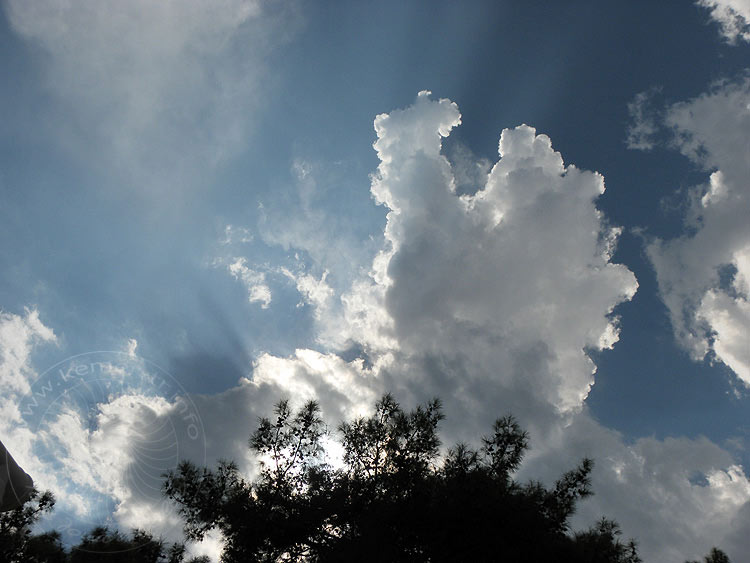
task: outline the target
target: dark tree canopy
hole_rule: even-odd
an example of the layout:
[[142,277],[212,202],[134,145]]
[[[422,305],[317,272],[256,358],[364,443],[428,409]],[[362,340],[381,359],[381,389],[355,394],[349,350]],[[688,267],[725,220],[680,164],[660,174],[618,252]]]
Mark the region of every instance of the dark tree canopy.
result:
[[70,550],[68,562],[76,563],[183,563],[185,548],[180,544],[167,544],[163,541],[155,538],[149,533],[143,530],[135,529],[128,536],[117,530],[111,530],[106,527],[97,527],[83,536],[81,542]]
[[284,400],[276,406],[274,419],[262,418],[248,445],[261,459],[259,476],[252,483],[241,476],[235,463],[223,462],[214,470],[199,469],[187,462],[166,477],[165,493],[178,504],[188,538],[200,540],[209,529],[219,528],[225,541],[222,559],[225,563],[253,561],[486,561],[639,563],[635,542],[622,543],[617,524],[604,518],[587,531],[572,533],[569,522],[579,500],[589,495],[592,461],[586,458],[549,488],[537,482],[522,484],[513,479],[528,446],[528,436],[510,415],[497,420],[490,435],[483,437],[479,449],[463,443],[455,446],[441,459],[437,424],[444,418],[437,399],[406,413],[391,395],[386,395],[376,403],[374,415],[342,423],[339,428],[344,464],[340,469],[324,464],[322,440],[326,433],[318,405],[310,401],[295,413]]
[[[438,426],[444,415],[437,399],[406,413],[390,394],[377,401],[373,415],[341,423],[338,429],[343,455],[343,466],[335,468],[324,463],[323,439],[329,436],[316,402],[309,402],[295,413],[285,400],[277,404],[273,419],[262,417],[248,444],[259,457],[259,476],[252,481],[245,479],[233,462],[221,462],[216,469],[200,468],[186,462],[165,477],[164,492],[179,507],[187,539],[200,540],[211,528],[220,530],[224,539],[222,562],[449,562],[639,563],[635,542],[622,542],[619,524],[604,517],[586,531],[572,531],[569,522],[580,500],[592,494],[590,481],[593,462],[585,458],[548,488],[538,482],[520,483],[513,479],[528,447],[528,437],[511,415],[497,419],[490,434],[479,439],[479,448],[459,443],[441,456]],[[34,534],[32,526],[55,506],[53,494],[34,491],[22,507],[0,514],[0,563],[184,563],[186,551],[182,543],[169,544],[138,528],[127,533],[98,526],[83,536],[78,545],[66,548],[58,531]],[[703,563],[729,563],[729,557],[717,547],[704,557]],[[209,563],[208,557],[194,557],[186,563]]]
[[[703,562],[706,563],[730,563],[729,557],[721,550],[715,547],[711,549],[709,554],[705,556]],[[702,562],[696,561],[688,561],[685,563],[700,563]]]
[[11,563],[33,561],[61,562],[65,560],[65,553],[60,540],[60,534],[56,532],[36,535],[32,534],[32,527],[40,519],[42,515],[49,512],[53,509],[55,502],[54,496],[50,492],[40,493],[34,489],[23,505],[10,511],[0,513],[0,561]]
[[[128,534],[102,527],[95,528],[83,536],[80,543],[68,549],[62,544],[60,532],[54,531],[38,534],[32,533],[32,527],[40,519],[43,514],[51,512],[55,503],[53,495],[48,491],[40,494],[35,489],[22,506],[13,510],[0,514],[0,562],[9,563],[184,563],[185,549],[182,544],[168,544],[143,530],[137,529]],[[187,563],[209,563],[208,558],[191,558]]]

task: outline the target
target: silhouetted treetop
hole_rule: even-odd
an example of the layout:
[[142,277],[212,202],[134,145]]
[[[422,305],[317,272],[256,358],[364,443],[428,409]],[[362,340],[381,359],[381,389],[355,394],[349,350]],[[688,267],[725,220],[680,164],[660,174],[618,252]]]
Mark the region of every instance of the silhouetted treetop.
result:
[[370,417],[356,419],[350,423],[342,422],[339,427],[344,451],[344,462],[350,475],[356,478],[375,479],[382,475],[409,472],[416,474],[424,473],[438,454],[440,442],[437,432],[438,422],[444,418],[441,409],[441,402],[436,399],[428,403],[425,407],[419,406],[409,414],[404,412],[390,394],[385,394],[375,405],[375,413]]
[[37,556],[46,555],[45,561],[65,561],[54,556],[61,553],[60,557],[65,557],[59,533],[53,532],[46,534],[32,535],[32,527],[45,513],[49,513],[55,505],[55,499],[51,492],[47,491],[43,493],[33,489],[24,504],[12,510],[0,514],[0,561],[11,563],[37,560]]
[[[584,459],[549,487],[536,481],[521,483],[513,479],[529,446],[528,435],[510,414],[497,419],[488,435],[476,438],[477,446],[459,442],[441,455],[438,428],[443,416],[440,400],[435,399],[406,412],[389,393],[376,402],[373,414],[340,423],[337,430],[343,458],[337,467],[327,464],[324,445],[331,437],[322,419],[319,405],[311,400],[295,411],[286,400],[276,404],[272,418],[261,417],[247,444],[257,456],[259,472],[253,480],[244,477],[234,462],[220,461],[215,469],[201,468],[185,461],[165,477],[164,492],[179,507],[187,540],[201,540],[212,529],[220,531],[224,542],[221,562],[453,562],[641,563],[634,540],[622,541],[618,523],[604,517],[586,530],[572,532],[569,521],[580,501],[591,494],[592,459]],[[183,563],[187,551],[182,543],[169,544],[140,528],[127,533],[98,526],[83,536],[79,544],[66,549],[58,532],[32,533],[34,524],[54,507],[53,494],[34,491],[22,507],[0,514],[0,561],[10,563]],[[727,554],[714,547],[702,563],[730,563]],[[208,563],[208,557],[193,557],[187,563]]]
[[605,518],[586,532],[569,533],[569,520],[579,500],[591,494],[590,475],[594,462],[585,458],[577,467],[562,475],[551,489],[538,482],[522,484],[512,479],[528,447],[528,436],[511,415],[497,419],[490,434],[479,439],[479,448],[459,443],[440,456],[439,422],[444,418],[439,400],[433,400],[407,413],[389,393],[376,402],[373,415],[342,422],[337,430],[343,453],[342,467],[332,467],[324,462],[323,438],[327,435],[317,402],[309,402],[294,412],[287,401],[277,403],[273,420],[262,416],[248,443],[259,458],[260,473],[254,481],[245,480],[234,463],[223,461],[213,470],[184,463],[166,477],[165,494],[177,503],[189,539],[201,539],[211,528],[218,528],[224,539],[223,563],[253,561],[528,561],[639,563],[635,542],[621,543],[618,525]]
[[[8,563],[183,563],[186,551],[184,546],[179,543],[169,544],[143,530],[135,529],[129,534],[99,526],[84,534],[79,543],[68,548],[63,545],[60,532],[54,531],[34,534],[31,529],[43,515],[52,511],[55,504],[54,496],[48,491],[42,493],[34,489],[24,504],[16,509],[0,514],[0,562]],[[210,563],[207,557],[193,557],[186,563]]]
[[[318,460],[323,451],[321,440],[325,434],[325,426],[320,415],[319,405],[314,401],[309,401],[296,413],[292,413],[287,400],[282,400],[275,407],[276,418],[274,422],[264,417],[259,418],[259,427],[252,435],[249,441],[250,448],[260,456],[261,472],[262,479],[268,484],[281,487],[285,486],[304,487],[306,473]],[[270,462],[266,462],[263,458],[269,458]]]
[[[730,563],[730,560],[726,553],[719,549],[715,547],[711,549],[709,554],[704,557],[703,563]],[[686,561],[686,563],[702,563],[699,561]]]

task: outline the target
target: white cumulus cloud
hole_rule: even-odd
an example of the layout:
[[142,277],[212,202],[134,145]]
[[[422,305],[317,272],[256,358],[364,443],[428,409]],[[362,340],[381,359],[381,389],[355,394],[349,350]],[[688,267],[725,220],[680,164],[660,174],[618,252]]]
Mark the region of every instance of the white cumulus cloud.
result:
[[[497,160],[488,174],[458,175],[442,152],[442,141],[461,120],[457,105],[446,99],[435,100],[423,91],[412,106],[376,117],[378,166],[370,187],[376,200],[386,207],[387,219],[380,246],[367,270],[342,292],[327,281],[325,262],[294,272],[267,267],[291,278],[313,314],[321,350],[299,349],[286,358],[261,353],[236,386],[219,394],[192,396],[205,430],[205,452],[190,447],[179,455],[211,465],[219,458],[233,459],[251,475],[254,463],[246,444],[259,415],[269,415],[277,399],[288,397],[298,404],[311,397],[319,400],[331,429],[338,421],[365,413],[380,394],[391,390],[407,407],[436,395],[444,400],[446,413],[444,440],[476,440],[497,416],[512,411],[531,432],[532,448],[523,476],[551,480],[586,456],[596,457],[595,498],[582,504],[580,525],[590,524],[603,513],[619,519],[627,534],[641,538],[644,557],[656,560],[695,558],[723,538],[730,555],[744,552],[742,515],[749,511],[750,483],[731,455],[706,439],[643,439],[627,445],[617,433],[602,427],[588,415],[585,404],[597,368],[587,352],[613,347],[619,339],[615,307],[631,298],[638,285],[627,267],[610,262],[620,230],[608,224],[595,204],[605,188],[603,176],[565,163],[548,137],[525,125],[501,132]],[[93,456],[106,439],[122,451],[137,452],[140,445],[134,424],[143,419],[156,429],[179,414],[178,404],[154,398],[129,395],[106,401],[98,407],[93,430],[67,417],[71,436],[84,435]],[[116,516],[124,526],[148,514],[156,529],[176,530],[179,525],[167,506],[159,505],[149,477],[138,464],[122,465],[116,456],[100,467],[119,487]],[[669,114],[685,152],[721,173],[707,197],[695,196],[702,209],[717,209],[732,194],[744,163],[719,167],[703,136],[683,125],[679,107]],[[694,316],[707,317],[720,306],[703,299],[709,290],[735,300],[747,291],[746,252],[725,253],[716,266],[731,266],[721,283],[714,269],[704,276],[710,283],[695,293]],[[250,288],[263,285],[258,269],[237,258],[229,271]],[[99,483],[88,458],[69,462],[82,482]],[[730,346],[732,330],[717,330],[711,343],[726,343],[725,358],[742,352]],[[49,428],[62,440],[63,419]],[[697,225],[705,230],[714,222],[705,215]],[[692,288],[684,288],[679,295],[693,295]],[[691,243],[687,236],[673,245]],[[691,106],[693,119],[702,113]],[[666,250],[667,242],[650,249]],[[727,225],[740,229],[739,219]],[[479,185],[465,186],[468,177]],[[712,243],[725,241],[718,233]]]
[[27,309],[24,316],[12,314],[0,311],[0,381],[5,394],[21,394],[29,391],[30,378],[34,376],[30,363],[30,356],[32,348],[36,342],[56,342],[56,337],[53,330],[46,326],[40,321],[38,311],[34,309]]
[[[616,346],[619,331],[613,309],[633,296],[638,284],[628,268],[610,262],[620,230],[607,224],[595,204],[604,189],[602,176],[565,163],[548,138],[525,125],[501,132],[499,159],[478,186],[459,189],[451,163],[441,154],[441,140],[461,121],[457,106],[448,100],[433,100],[423,91],[413,106],[376,117],[376,149],[381,162],[372,181],[373,196],[389,210],[382,245],[368,272],[340,294],[310,292],[324,280],[310,277],[297,287],[312,307],[320,307],[316,320],[320,343],[333,351],[299,350],[287,359],[265,354],[257,360],[251,381],[237,389],[254,389],[256,406],[266,397],[321,398],[333,421],[356,413],[386,389],[409,404],[437,395],[444,400],[447,417],[443,432],[446,442],[476,439],[496,416],[512,411],[531,432],[532,448],[523,478],[539,478],[549,482],[587,455],[597,459],[594,500],[584,502],[577,526],[586,526],[605,513],[621,521],[626,534],[640,538],[646,560],[682,560],[699,556],[719,541],[733,554],[742,553],[742,524],[739,519],[750,499],[750,483],[729,453],[706,439],[643,439],[629,445],[615,432],[602,427],[590,417],[584,405],[597,367],[586,352]],[[337,352],[359,355],[352,363],[344,361]]]
[[582,502],[573,520],[575,527],[584,528],[603,515],[613,518],[622,526],[626,537],[633,537],[638,541],[640,554],[645,561],[681,561],[699,559],[715,545],[727,551],[733,561],[742,561],[750,546],[747,539],[750,528],[744,515],[750,510],[750,483],[743,470],[728,452],[705,438],[641,438],[632,443],[625,443],[617,432],[605,428],[584,413],[555,436],[549,436],[547,443],[533,451],[521,476],[525,478],[539,478],[550,483],[565,466],[571,467],[583,456],[594,457],[593,486],[594,496]]
[[[390,347],[406,357],[421,362],[429,357],[456,366],[454,377],[470,382],[490,381],[495,388],[530,389],[560,413],[579,409],[592,383],[594,366],[584,350],[609,346],[616,338],[615,320],[610,315],[615,306],[633,296],[637,286],[634,276],[623,266],[609,263],[610,253],[618,232],[605,224],[594,202],[605,189],[602,176],[564,164],[561,155],[553,150],[549,138],[526,125],[502,131],[498,150],[501,157],[474,195],[458,196],[450,163],[441,153],[441,140],[461,121],[457,106],[448,100],[431,101],[428,92],[421,92],[414,106],[376,117],[375,126],[378,138],[374,146],[381,162],[372,184],[373,196],[389,208],[383,251],[374,261],[368,284],[357,286],[342,297],[345,304],[379,300],[380,316],[390,321],[359,337],[364,345],[375,350],[384,344],[383,334],[392,337]],[[356,325],[358,311],[346,308],[349,325]]]
[[[366,388],[365,398],[389,389],[406,400],[421,400],[436,395],[444,398],[449,417],[464,421],[453,437],[469,438],[486,429],[493,418],[506,411],[518,412],[524,424],[542,433],[580,410],[594,381],[595,366],[587,351],[611,348],[619,337],[614,308],[632,297],[638,284],[627,267],[609,262],[620,230],[607,224],[595,204],[605,188],[603,176],[565,164],[548,137],[525,125],[502,131],[498,148],[500,158],[486,175],[474,175],[484,183],[459,194],[450,161],[441,154],[442,141],[460,121],[459,109],[451,100],[433,100],[428,92],[421,92],[413,106],[377,116],[375,149],[381,162],[370,184],[374,198],[388,209],[381,246],[367,271],[342,292],[310,273],[287,273],[314,314],[319,344],[329,352],[301,351],[286,359],[263,355],[255,367],[252,379],[276,390],[275,395],[344,397]],[[338,353],[355,359],[356,364],[334,359]],[[248,267],[244,261],[236,263],[237,276]],[[316,271],[325,271],[327,264],[314,264]]]
[[750,41],[750,0],[698,0],[698,5],[709,9],[711,18],[719,24],[721,29],[722,34],[730,44],[734,44],[739,40],[746,41]]
[[711,352],[734,371],[741,379],[750,384],[750,356],[748,342],[750,330],[750,227],[748,216],[750,205],[750,162],[747,157],[750,138],[750,80],[745,79],[738,82],[718,84],[712,91],[692,100],[672,106],[667,113],[667,124],[674,130],[678,149],[710,173],[709,183],[696,189],[692,195],[686,219],[688,234],[672,240],[656,240],[647,249],[656,270],[660,292],[668,308],[677,338],[699,360]]
[[[37,310],[27,310],[24,315],[0,314],[0,435],[4,443],[17,461],[32,477],[40,490],[51,490],[56,496],[57,506],[51,517],[51,526],[59,526],[67,541],[79,542],[70,525],[71,517],[86,531],[94,526],[115,523],[124,529],[135,527],[146,528],[170,541],[182,541],[182,523],[174,508],[166,502],[161,491],[163,472],[175,468],[180,459],[191,459],[200,464],[205,463],[205,441],[200,418],[190,400],[170,389],[173,382],[136,356],[136,340],[127,339],[122,352],[83,354],[64,361],[41,373],[31,361],[36,347],[57,341],[54,332],[42,322]],[[214,538],[190,547],[192,552],[218,554],[218,539]]]

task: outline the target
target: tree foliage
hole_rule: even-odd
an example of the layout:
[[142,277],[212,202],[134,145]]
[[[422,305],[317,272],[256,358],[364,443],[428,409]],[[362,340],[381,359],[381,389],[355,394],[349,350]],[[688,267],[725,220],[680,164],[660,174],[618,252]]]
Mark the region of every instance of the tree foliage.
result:
[[[726,553],[719,549],[715,547],[711,549],[709,554],[704,557],[703,563],[730,563],[730,560]],[[688,561],[685,563],[702,563],[699,561]]]
[[186,548],[181,544],[168,544],[162,540],[153,537],[149,532],[139,529],[135,529],[128,535],[116,530],[111,530],[106,527],[96,527],[83,536],[81,542],[70,550],[68,563],[96,563],[104,561],[108,563],[183,563]]
[[[41,493],[34,490],[23,505],[11,511],[0,513],[0,560],[4,563],[98,563],[105,561],[109,563],[183,563],[186,549],[181,543],[169,544],[143,530],[135,529],[129,534],[103,527],[97,527],[85,534],[77,545],[67,548],[63,545],[60,532],[54,531],[33,534],[32,529],[42,516],[52,511],[55,504],[54,496],[48,491]],[[209,563],[208,558],[196,557],[191,559],[186,563]]]
[[165,494],[175,501],[184,519],[186,536],[199,540],[212,528],[219,529],[225,541],[222,559],[225,563],[252,561],[543,561],[607,563],[635,563],[641,561],[634,542],[621,543],[618,524],[604,518],[586,532],[571,533],[569,522],[579,500],[591,494],[590,479],[593,463],[589,458],[559,478],[551,489],[538,482],[520,484],[513,479],[528,446],[528,437],[511,415],[500,418],[478,448],[458,443],[441,458],[438,426],[444,415],[437,399],[406,413],[390,394],[377,401],[373,415],[343,422],[339,427],[344,466],[335,468],[324,463],[322,440],[326,433],[317,403],[311,401],[294,413],[286,400],[276,406],[274,419],[262,418],[248,445],[260,458],[260,473],[254,481],[245,480],[232,462],[222,462],[214,471],[184,463],[166,477]]
[[64,561],[65,553],[60,540],[60,533],[52,532],[38,535],[32,534],[32,528],[43,514],[51,512],[55,503],[54,497],[50,491],[42,493],[34,489],[23,505],[10,511],[0,513],[0,560],[9,563],[16,563],[42,561],[54,562]]
[[[441,455],[438,427],[444,415],[437,399],[406,413],[390,394],[377,401],[373,415],[341,423],[338,429],[343,456],[340,468],[325,463],[324,439],[329,437],[317,403],[312,400],[295,412],[285,400],[276,405],[273,419],[262,417],[248,444],[258,457],[259,473],[252,481],[243,477],[234,462],[222,461],[215,469],[199,468],[186,461],[165,477],[164,493],[175,502],[182,516],[187,540],[201,540],[211,529],[219,529],[224,540],[222,563],[247,562],[358,561],[401,562],[507,561],[577,563],[640,563],[635,541],[622,542],[618,523],[604,517],[586,531],[571,531],[569,522],[580,500],[592,494],[590,476],[594,463],[586,458],[548,487],[538,482],[519,483],[514,477],[529,445],[528,436],[511,415],[497,419],[489,435],[479,438],[477,447],[460,442]],[[81,563],[105,561],[113,563],[184,563],[186,551],[181,543],[170,544],[144,530],[134,529],[129,534],[99,526],[84,535],[78,545],[66,549],[57,531],[35,534],[31,531],[40,518],[55,507],[53,494],[34,491],[23,507],[0,514],[0,561],[11,563]],[[730,563],[726,553],[713,547],[703,563]],[[206,557],[194,557],[186,563],[210,563]]]

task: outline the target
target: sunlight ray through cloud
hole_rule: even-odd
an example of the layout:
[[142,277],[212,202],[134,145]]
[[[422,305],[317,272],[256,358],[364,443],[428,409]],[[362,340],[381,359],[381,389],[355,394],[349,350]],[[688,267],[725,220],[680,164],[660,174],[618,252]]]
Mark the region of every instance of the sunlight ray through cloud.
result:
[[[646,561],[696,561],[718,545],[736,563],[750,551],[750,409],[750,104],[748,0],[620,3],[454,2],[305,3],[294,0],[38,0],[6,0],[0,9],[0,338],[0,439],[40,489],[55,493],[58,504],[33,531],[57,529],[67,550],[99,524],[123,533],[137,525],[169,542],[185,540],[184,519],[164,493],[164,474],[188,461],[203,469],[231,459],[247,483],[262,475],[248,440],[280,399],[297,408],[314,399],[321,408],[325,462],[346,469],[339,423],[371,415],[376,401],[388,392],[407,410],[437,397],[443,403],[440,455],[459,441],[475,447],[497,418],[511,413],[528,435],[526,457],[513,478],[549,487],[584,458],[593,458],[592,497],[581,501],[567,534],[586,529],[604,514],[615,519]],[[189,541],[186,559],[205,553],[215,562],[232,537],[215,526],[201,543]],[[345,533],[326,521],[323,533]]]

